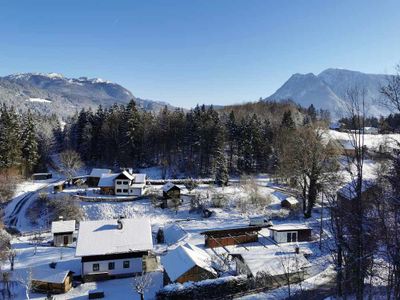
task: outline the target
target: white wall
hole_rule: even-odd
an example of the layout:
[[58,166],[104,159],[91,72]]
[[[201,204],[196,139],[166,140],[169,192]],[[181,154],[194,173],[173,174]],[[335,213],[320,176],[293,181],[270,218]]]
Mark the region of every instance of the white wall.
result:
[[[297,231],[285,231],[283,232],[273,231],[273,236],[272,236],[274,240],[278,243],[287,243],[287,233],[296,233],[296,236],[298,240],[298,235]],[[294,242],[293,240],[292,242]]]
[[[82,275],[94,274],[99,273],[103,273],[105,272],[111,275],[117,275],[142,272],[142,258],[127,258],[125,259],[106,260],[102,261],[84,262],[82,270],[83,274]],[[108,269],[108,262],[115,262],[115,269],[111,270]],[[123,268],[123,261],[130,261],[130,268]],[[93,271],[93,264],[97,263],[99,264],[99,271]]]

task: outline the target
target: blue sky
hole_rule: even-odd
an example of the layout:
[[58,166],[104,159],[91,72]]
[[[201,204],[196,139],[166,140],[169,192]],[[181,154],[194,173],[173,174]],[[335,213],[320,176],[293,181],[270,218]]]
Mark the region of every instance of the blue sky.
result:
[[395,64],[400,63],[400,0],[375,1],[283,0],[158,0],[135,1],[73,0],[0,1],[0,76],[20,72],[57,72],[69,77],[98,77],[119,83],[131,90],[134,95],[143,98],[167,101],[176,106],[190,107],[198,103],[225,104],[256,100],[270,95],[294,73],[318,73],[329,67],[343,68],[372,73],[392,73]]

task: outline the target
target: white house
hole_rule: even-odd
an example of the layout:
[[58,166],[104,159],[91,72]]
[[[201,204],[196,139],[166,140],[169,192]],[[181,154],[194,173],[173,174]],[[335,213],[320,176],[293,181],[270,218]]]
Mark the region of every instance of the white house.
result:
[[144,218],[126,219],[118,218],[120,219],[108,220],[85,221],[80,223],[76,252],[76,256],[81,258],[81,273],[84,281],[92,281],[120,277],[131,276],[142,272],[143,259],[153,247],[150,219]]
[[102,174],[99,181],[98,186],[101,190],[101,194],[108,194],[124,196],[142,196],[144,192],[146,184],[146,174],[135,174],[128,172],[126,170],[120,173],[106,174]]
[[73,238],[76,226],[76,221],[74,220],[69,220],[67,221],[61,220],[57,221],[53,221],[51,225],[51,232],[53,236],[53,242],[54,246],[65,246],[69,245],[73,243]]
[[115,195],[127,195],[140,196],[143,194],[146,183],[146,174],[132,174],[125,170],[116,177],[114,181],[115,185]]

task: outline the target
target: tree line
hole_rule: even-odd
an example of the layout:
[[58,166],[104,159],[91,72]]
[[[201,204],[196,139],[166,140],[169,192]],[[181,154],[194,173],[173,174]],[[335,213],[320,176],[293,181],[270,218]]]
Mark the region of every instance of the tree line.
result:
[[[228,110],[217,110],[212,107],[198,106],[188,111],[180,109],[171,110],[166,107],[157,114],[139,110],[133,100],[126,105],[114,105],[108,108],[99,107],[96,111],[82,110],[67,122],[64,132],[60,133],[63,148],[76,150],[86,164],[94,166],[128,167],[139,168],[161,165],[163,176],[175,177],[181,174],[188,176],[214,176],[218,173],[247,174],[271,171],[277,169],[277,157],[276,138],[282,128],[288,127],[297,128],[316,121],[318,113],[311,106],[311,111],[290,103],[262,102],[246,105],[241,109],[237,107]],[[256,112],[261,109],[270,113],[261,115]]]

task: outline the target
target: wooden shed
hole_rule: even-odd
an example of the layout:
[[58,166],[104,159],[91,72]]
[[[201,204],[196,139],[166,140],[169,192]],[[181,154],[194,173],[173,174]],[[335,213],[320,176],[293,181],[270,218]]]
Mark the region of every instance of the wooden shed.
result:
[[269,227],[270,232],[270,236],[275,242],[280,243],[296,242],[311,241],[311,228],[305,225],[301,224],[279,224],[281,225],[276,225]]
[[59,270],[48,267],[46,268],[34,269],[32,272],[32,288],[34,291],[42,293],[59,294],[68,292],[72,287],[73,272],[69,270]]
[[180,198],[181,190],[179,187],[171,182],[167,182],[163,187],[162,189],[163,191],[163,198],[165,199],[169,199]]
[[283,200],[282,199],[281,205],[282,207],[290,210],[298,208],[299,204],[299,202],[295,197],[291,196]]
[[240,227],[228,228],[216,230],[211,230],[200,233],[205,236],[205,246],[211,248],[221,247],[225,246],[241,244],[254,242],[258,242],[258,232],[263,228],[259,226],[249,226],[247,227]]

